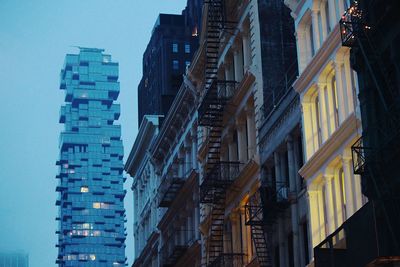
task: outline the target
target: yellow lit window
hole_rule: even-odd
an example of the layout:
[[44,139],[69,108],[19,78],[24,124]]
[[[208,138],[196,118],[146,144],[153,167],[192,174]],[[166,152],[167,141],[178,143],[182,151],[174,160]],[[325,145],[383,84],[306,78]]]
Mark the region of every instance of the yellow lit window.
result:
[[89,192],[89,188],[86,186],[82,186],[80,191],[83,193],[85,193]]
[[101,203],[97,202],[94,202],[93,204],[93,208],[98,209],[102,208],[101,207]]
[[92,261],[96,260],[96,256],[94,254],[90,254],[90,256],[89,256]]

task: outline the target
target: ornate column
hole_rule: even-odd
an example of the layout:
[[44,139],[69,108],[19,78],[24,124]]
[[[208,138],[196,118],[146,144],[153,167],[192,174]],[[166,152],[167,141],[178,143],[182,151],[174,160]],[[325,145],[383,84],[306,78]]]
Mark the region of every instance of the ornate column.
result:
[[[300,254],[299,254],[301,246],[299,242],[299,229],[298,212],[298,208],[297,203],[293,203],[290,207],[291,207],[291,218],[293,238],[293,247],[294,267],[300,267]],[[289,182],[290,192],[297,195],[297,183],[296,185],[297,172],[295,166],[295,159],[293,144],[293,139],[290,134],[287,138],[288,163],[289,175]]]
[[185,176],[186,176],[190,173],[192,166],[192,161],[191,163],[192,157],[192,153],[191,148],[192,144],[190,136],[189,136],[185,139],[184,144],[184,149],[185,157],[184,168]]
[[[277,151],[274,152],[274,156],[275,174],[276,182],[281,182],[281,160],[280,153]],[[277,184],[276,190],[279,190],[279,188]]]
[[229,218],[231,222],[232,230],[232,243],[233,247],[232,249],[232,253],[241,253],[241,247],[240,232],[239,232],[241,228],[240,225],[240,213],[236,210],[231,210],[233,211],[229,214]]
[[321,139],[322,143],[326,141],[328,139],[329,135],[328,123],[327,104],[325,100],[325,93],[326,83],[321,83],[320,81],[317,86],[319,102],[319,113],[321,133],[322,137]]
[[316,52],[320,47],[321,46],[320,41],[319,25],[318,18],[319,9],[313,9],[311,13],[311,17],[312,21],[311,22],[313,26],[313,34],[314,46]]
[[329,10],[329,16],[330,26],[331,32],[335,26],[338,22],[336,18],[336,11],[335,0],[328,0]]
[[255,155],[256,151],[256,133],[255,118],[254,107],[249,104],[248,104],[245,111],[246,113],[247,133],[248,154],[248,158],[251,159]]
[[230,54],[226,54],[224,62],[225,78],[228,81],[233,81],[235,80],[234,73],[233,63],[232,56]]
[[[311,237],[309,240],[310,242],[309,248],[313,248],[319,244],[323,240],[323,236],[322,229],[323,224],[320,220],[321,216],[320,215],[321,210],[318,204],[319,201],[317,185],[313,184],[309,185],[308,184],[307,193],[308,207],[309,209],[307,213],[308,219],[310,226],[309,233]],[[313,249],[310,249],[312,255],[313,253]]]
[[237,42],[235,43],[234,52],[234,64],[235,80],[240,83],[243,77],[243,55],[242,44],[241,42]]
[[298,61],[299,69],[299,73],[303,73],[302,72],[306,66],[307,62],[307,57],[305,51],[306,51],[305,36],[305,32],[304,27],[299,27],[295,33],[297,50],[298,51],[298,55],[299,63]]
[[193,126],[191,130],[191,134],[192,138],[191,137],[192,143],[192,167],[193,169],[197,169],[198,168],[197,151],[198,153],[197,136],[197,127],[195,126]]
[[352,165],[351,158],[343,156],[342,158],[342,162],[344,177],[345,196],[346,200],[346,213],[347,217],[349,217],[354,214],[355,210],[355,203],[353,194],[354,190],[352,183],[353,178],[352,171]]
[[236,140],[233,139],[233,135],[232,131],[233,131],[231,128],[227,136],[228,148],[228,157],[229,161],[236,161],[238,160],[237,145]]
[[349,112],[346,94],[347,88],[343,82],[343,78],[346,79],[344,78],[346,77],[342,77],[343,61],[338,59],[337,58],[334,64],[335,71],[336,85],[336,89],[338,104],[339,125],[344,121],[349,113]]
[[236,121],[237,132],[238,138],[237,142],[238,146],[238,152],[239,161],[243,163],[246,163],[247,161],[247,142],[246,131],[246,127],[245,123],[246,123],[243,119],[239,117]]
[[333,200],[333,190],[332,186],[333,178],[334,178],[332,174],[329,174],[325,173],[323,179],[324,177],[325,187],[325,198],[326,204],[325,202],[326,208],[326,216],[327,222],[324,222],[327,224],[328,228],[328,235],[332,233],[335,229],[334,205]]
[[252,58],[251,57],[251,51],[249,34],[248,30],[243,30],[242,33],[242,38],[243,54],[243,58],[244,72],[246,72],[250,67]]

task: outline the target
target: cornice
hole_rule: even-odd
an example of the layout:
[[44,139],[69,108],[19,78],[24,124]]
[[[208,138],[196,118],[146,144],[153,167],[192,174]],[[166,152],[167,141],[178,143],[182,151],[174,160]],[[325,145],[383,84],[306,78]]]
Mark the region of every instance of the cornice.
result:
[[330,56],[333,54],[334,50],[341,47],[341,39],[339,27],[339,24],[337,24],[319,49],[316,54],[293,84],[293,88],[300,94],[306,90],[314,78],[319,72],[326,64],[329,60]]
[[313,156],[307,161],[299,171],[299,174],[306,180],[314,176],[320,169],[341,146],[350,142],[349,138],[353,135],[357,133],[357,129],[361,126],[361,122],[353,112],[329,138],[330,139],[326,140]]

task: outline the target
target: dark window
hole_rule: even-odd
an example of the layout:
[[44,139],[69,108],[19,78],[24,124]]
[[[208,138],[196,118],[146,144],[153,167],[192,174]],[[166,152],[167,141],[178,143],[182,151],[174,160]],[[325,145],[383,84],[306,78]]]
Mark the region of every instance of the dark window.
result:
[[185,44],[185,53],[189,54],[190,52],[190,44]]
[[279,245],[275,246],[274,256],[275,260],[275,266],[279,267],[280,265],[280,258],[279,253],[280,255],[279,249]]
[[291,232],[288,236],[288,251],[289,263],[289,267],[294,267],[294,260],[293,243],[293,233]]
[[179,61],[177,60],[173,60],[172,64],[173,70],[179,70]]
[[309,257],[309,252],[308,235],[308,228],[307,221],[306,221],[302,224],[303,236],[304,254],[305,263],[308,264],[310,260]]

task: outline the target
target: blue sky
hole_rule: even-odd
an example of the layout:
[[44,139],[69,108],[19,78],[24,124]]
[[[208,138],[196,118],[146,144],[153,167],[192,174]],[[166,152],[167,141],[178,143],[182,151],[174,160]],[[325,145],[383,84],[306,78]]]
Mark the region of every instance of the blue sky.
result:
[[[142,74],[142,56],[158,13],[180,13],[186,4],[186,0],[153,0],[147,1],[125,0],[0,0],[0,124],[0,250],[24,250],[30,254],[30,267],[55,266],[56,250],[56,223],[54,219],[58,213],[55,204],[57,195],[55,191],[57,170],[55,163],[58,156],[58,135],[62,128],[58,121],[59,108],[63,101],[64,93],[59,88],[59,73],[66,53],[78,53],[77,49],[70,46],[80,46],[104,48],[120,65],[121,94],[118,101],[121,105],[122,112],[120,120],[122,130],[126,157],[129,152],[137,132],[137,87]],[[132,194],[130,189],[131,179],[128,178],[125,186],[128,191],[125,201],[128,219],[128,234],[126,254],[131,265],[133,254],[132,219]]]

